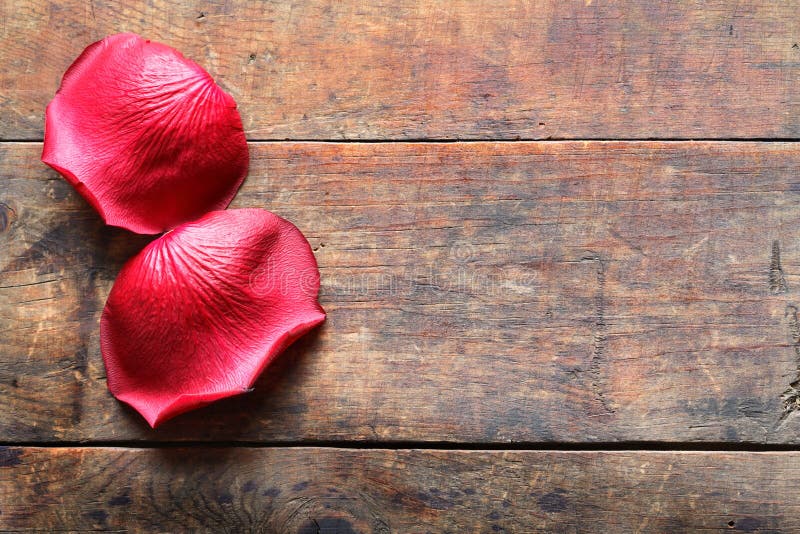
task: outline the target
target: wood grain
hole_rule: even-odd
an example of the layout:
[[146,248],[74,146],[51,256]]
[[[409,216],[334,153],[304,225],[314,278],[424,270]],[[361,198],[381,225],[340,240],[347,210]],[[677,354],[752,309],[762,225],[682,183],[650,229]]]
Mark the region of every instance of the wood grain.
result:
[[259,381],[253,393],[180,417],[155,432],[108,394],[98,344],[99,314],[117,271],[148,239],[107,228],[69,186],[39,162],[40,143],[0,144],[0,200],[4,221],[0,241],[0,434],[6,442],[44,440],[327,440],[488,442],[613,441],[713,441],[800,443],[796,385],[800,347],[800,254],[798,196],[800,192],[800,150],[792,143],[527,142],[523,143],[384,144],[264,143],[252,145],[252,172],[233,205],[265,207],[296,223],[315,248],[322,275],[322,303],[330,315],[326,324],[289,351]]
[[175,46],[205,66],[238,101],[250,139],[372,139],[711,138],[796,138],[800,133],[800,102],[796,89],[800,80],[800,25],[798,1],[728,0],[672,2],[584,0],[577,1],[465,0],[362,2],[324,0],[253,2],[234,0],[224,2],[72,0],[0,0],[0,117],[0,139],[42,139],[44,107],[57,89],[61,75],[86,45],[110,33],[134,31]]
[[86,530],[152,532],[176,531],[301,533],[478,532],[796,532],[800,527],[800,455],[796,453],[518,452],[320,449],[316,448],[218,449],[62,449],[0,448],[0,530]]

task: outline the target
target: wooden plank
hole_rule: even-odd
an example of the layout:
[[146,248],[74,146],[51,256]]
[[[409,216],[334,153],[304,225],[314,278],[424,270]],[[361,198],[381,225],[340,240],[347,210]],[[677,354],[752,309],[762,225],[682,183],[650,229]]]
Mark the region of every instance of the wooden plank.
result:
[[173,45],[204,65],[239,102],[246,130],[251,139],[351,139],[682,138],[744,138],[798,137],[800,133],[800,102],[796,89],[800,80],[800,37],[799,1],[727,0],[673,2],[584,0],[529,2],[525,0],[403,0],[391,2],[277,1],[252,3],[241,0],[202,3],[158,0],[115,2],[108,0],[3,0],[0,4],[0,139],[42,139],[44,107],[56,90],[61,74],[87,44],[113,32],[134,31]]
[[73,449],[0,448],[0,530],[80,530],[163,532],[191,530],[294,533],[487,532],[695,532],[703,531],[796,532],[800,527],[800,454],[788,453],[563,452],[515,452],[321,449],[316,448],[216,449]]
[[62,179],[39,162],[40,143],[0,144],[0,175],[4,228],[0,238],[0,439],[8,441],[153,439],[447,441],[489,442],[546,441],[707,441],[800,442],[800,418],[793,383],[798,378],[800,283],[800,151],[794,143],[528,142],[524,143],[264,143],[252,145],[252,173],[233,205],[266,207],[296,223],[315,248],[322,274],[322,303],[330,315],[325,325],[283,356],[258,383],[255,392],[176,419],[155,432],[108,394],[98,343],[99,315],[118,268],[148,240],[107,228]]

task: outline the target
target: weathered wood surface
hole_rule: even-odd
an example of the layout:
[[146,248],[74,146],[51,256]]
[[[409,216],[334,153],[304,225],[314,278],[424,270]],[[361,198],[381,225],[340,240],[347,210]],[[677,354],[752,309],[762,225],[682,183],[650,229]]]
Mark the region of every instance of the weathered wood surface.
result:
[[800,453],[516,452],[320,449],[316,448],[218,449],[68,449],[0,448],[0,530],[79,530],[162,532],[186,531],[303,533],[510,532],[798,532],[800,523]]
[[86,45],[110,33],[132,30],[173,45],[204,65],[239,102],[248,134],[252,139],[575,138],[665,138],[798,137],[800,133],[800,45],[800,2],[760,0],[671,2],[586,0],[529,2],[525,0],[348,2],[326,0],[253,2],[234,0],[225,2],[72,0],[0,0],[0,139],[42,139],[44,108],[57,87],[62,73]]
[[254,392],[175,419],[155,432],[107,393],[98,341],[100,312],[118,269],[148,239],[107,228],[65,182],[39,162],[40,143],[0,144],[0,220],[0,437],[7,442],[37,440],[329,440],[493,442],[526,441],[707,441],[800,442],[800,417],[790,384],[798,378],[800,283],[800,151],[794,143],[630,143],[520,143],[389,144],[265,143],[252,145],[252,173],[233,205],[265,207],[293,221],[309,237],[319,262],[328,321],[279,360],[258,383]]

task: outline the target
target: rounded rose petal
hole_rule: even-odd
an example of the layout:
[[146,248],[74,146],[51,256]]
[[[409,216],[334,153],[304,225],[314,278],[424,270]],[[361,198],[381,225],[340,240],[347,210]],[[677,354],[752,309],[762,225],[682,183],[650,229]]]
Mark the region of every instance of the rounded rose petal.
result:
[[274,357],[297,338],[324,320],[325,314],[318,303],[319,273],[314,256],[306,239],[293,224],[267,211],[258,209],[236,209],[209,213],[201,219],[181,226],[152,242],[123,267],[109,295],[101,320],[101,346],[110,390],[118,399],[132,405],[154,427],[165,420],[218,399],[245,392]]
[[247,174],[248,150],[240,117],[233,99],[219,87],[205,70],[169,46],[144,39],[134,34],[126,33],[110,36],[89,46],[65,73],[60,89],[47,107],[42,160],[60,172],[100,214],[108,224],[147,234],[159,233],[201,216],[208,211],[226,208]]

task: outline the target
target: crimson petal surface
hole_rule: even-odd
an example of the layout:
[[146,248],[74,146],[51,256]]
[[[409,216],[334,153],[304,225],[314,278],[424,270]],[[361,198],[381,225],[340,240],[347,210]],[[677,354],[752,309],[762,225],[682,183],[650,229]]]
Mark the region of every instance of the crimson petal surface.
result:
[[169,46],[144,39],[135,34],[125,33],[110,36],[89,46],[65,73],[59,90],[47,108],[42,160],[60,172],[101,215],[108,224],[147,234],[159,233],[228,205],[247,174],[248,150],[240,116],[233,98],[222,90],[205,70]]
[[219,399],[247,391],[270,361],[293,341],[324,320],[325,314],[318,303],[319,273],[314,256],[307,241],[296,227],[272,213],[258,209],[236,209],[210,213],[198,221],[183,225],[152,242],[123,267],[109,295],[101,320],[101,346],[110,390],[118,399],[132,405],[154,427],[169,418]]

